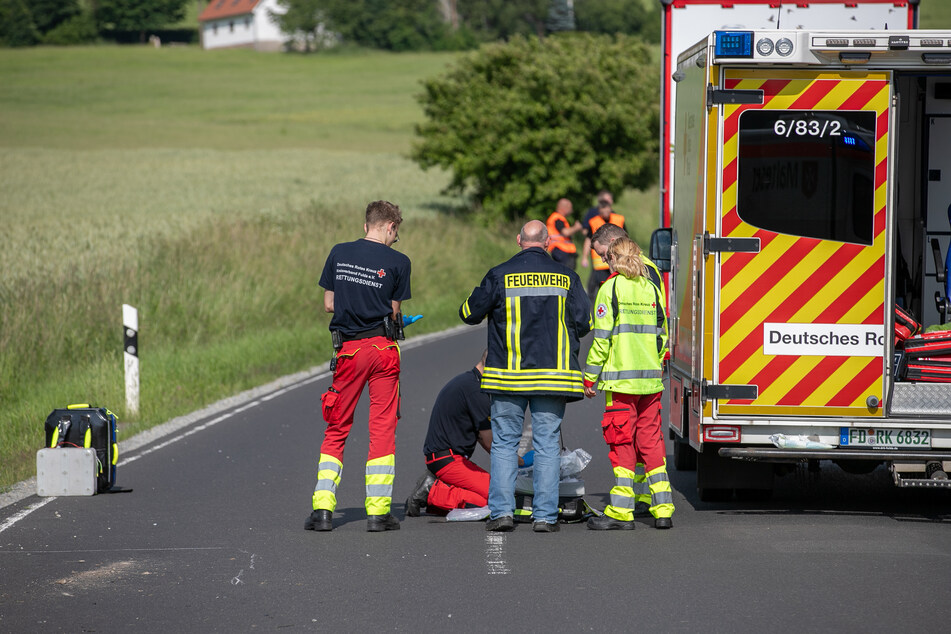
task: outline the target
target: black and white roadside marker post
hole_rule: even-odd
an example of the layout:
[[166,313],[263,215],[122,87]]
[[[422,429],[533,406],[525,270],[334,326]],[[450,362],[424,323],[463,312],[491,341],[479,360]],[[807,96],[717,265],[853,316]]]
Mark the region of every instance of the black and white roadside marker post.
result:
[[139,368],[138,345],[138,316],[136,308],[127,304],[123,304],[124,358],[127,414],[134,416],[138,414],[139,408]]

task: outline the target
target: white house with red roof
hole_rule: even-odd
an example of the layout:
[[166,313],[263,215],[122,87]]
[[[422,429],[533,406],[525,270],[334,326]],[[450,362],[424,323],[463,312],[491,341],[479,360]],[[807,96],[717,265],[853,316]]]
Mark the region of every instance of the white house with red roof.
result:
[[280,50],[288,38],[271,19],[270,12],[281,13],[286,10],[277,4],[277,0],[211,0],[198,17],[200,28],[202,48],[206,49],[229,48],[249,48],[272,51]]

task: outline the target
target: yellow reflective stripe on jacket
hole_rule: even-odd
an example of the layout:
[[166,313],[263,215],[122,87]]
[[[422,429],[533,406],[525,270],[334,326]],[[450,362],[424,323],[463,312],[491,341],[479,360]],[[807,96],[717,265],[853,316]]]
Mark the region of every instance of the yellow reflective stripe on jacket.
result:
[[568,369],[528,370],[506,369],[486,367],[482,377],[481,385],[483,389],[489,389],[514,392],[549,391],[553,390],[561,392],[583,393],[582,378],[582,372]]
[[519,346],[520,336],[520,309],[521,303],[517,297],[511,297],[506,300],[506,326],[508,355],[507,362],[507,368],[514,371],[518,366],[518,360],[520,356]]

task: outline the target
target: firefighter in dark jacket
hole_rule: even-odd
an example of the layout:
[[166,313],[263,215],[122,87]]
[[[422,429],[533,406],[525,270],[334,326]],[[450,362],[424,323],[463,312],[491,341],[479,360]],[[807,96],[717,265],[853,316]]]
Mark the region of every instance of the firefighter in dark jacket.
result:
[[533,529],[537,532],[557,531],[558,495],[560,456],[560,428],[566,403],[584,398],[583,378],[578,358],[580,339],[591,330],[590,305],[579,277],[575,272],[552,260],[546,251],[550,239],[545,224],[539,221],[525,223],[516,240],[522,250],[507,261],[491,269],[460,308],[460,316],[465,323],[476,325],[488,316],[488,356],[480,387],[491,395],[492,442],[489,497],[490,516],[485,529],[492,531],[514,530],[514,488],[518,463],[517,451],[526,406],[532,413],[534,465]]

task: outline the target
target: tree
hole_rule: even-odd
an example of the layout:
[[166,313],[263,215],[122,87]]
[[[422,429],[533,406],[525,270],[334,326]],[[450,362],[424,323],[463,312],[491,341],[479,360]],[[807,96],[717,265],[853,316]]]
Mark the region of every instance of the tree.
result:
[[516,35],[535,35],[542,38],[545,34],[545,23],[552,0],[469,0],[457,4],[457,10],[463,24],[469,27],[487,41],[492,41],[502,39],[507,40]]
[[640,34],[651,42],[658,42],[660,34],[660,4],[655,1],[645,5],[645,0],[575,0],[574,11],[577,29],[581,31],[611,34],[621,33],[633,35]]
[[415,128],[420,139],[413,147],[412,158],[424,168],[440,166],[451,171],[450,191],[471,193],[486,220],[545,217],[559,197],[586,202],[597,189],[646,188],[656,180],[658,153],[658,73],[647,46],[636,38],[566,33],[544,39],[515,37],[507,44],[491,44],[461,59],[445,74],[424,82],[424,92],[418,97],[427,120]]
[[23,0],[0,0],[0,45],[13,47],[32,46],[38,41],[39,37],[29,9]]
[[438,5],[432,0],[333,0],[328,2],[328,12],[333,29],[339,31],[344,39],[363,46],[385,50],[400,51],[445,48],[440,44],[447,39],[450,28],[439,11]]
[[102,29],[107,30],[130,31],[139,31],[141,43],[145,41],[146,31],[161,28],[167,25],[180,21],[184,16],[186,0],[97,0],[95,12],[96,19]]
[[450,28],[441,14],[435,0],[279,0],[279,4],[288,9],[283,17],[272,14],[283,30],[288,33],[300,32],[308,35],[309,39],[319,39],[319,34],[325,30],[338,33],[343,40],[365,47],[396,51],[418,50],[453,47],[450,41]]
[[66,21],[80,14],[81,10],[78,0],[27,0],[36,27],[40,34],[45,34]]
[[313,49],[320,48],[324,42],[323,34],[326,18],[325,6],[329,3],[325,0],[278,0],[277,4],[283,8],[284,12],[277,12],[269,11],[271,20],[285,33],[291,35],[293,39],[300,41],[304,51],[309,52]]

